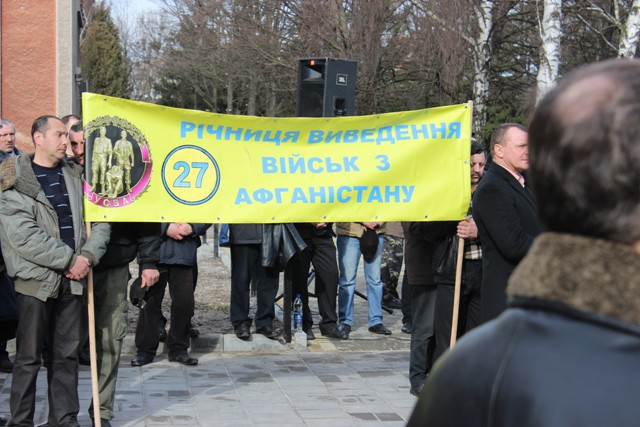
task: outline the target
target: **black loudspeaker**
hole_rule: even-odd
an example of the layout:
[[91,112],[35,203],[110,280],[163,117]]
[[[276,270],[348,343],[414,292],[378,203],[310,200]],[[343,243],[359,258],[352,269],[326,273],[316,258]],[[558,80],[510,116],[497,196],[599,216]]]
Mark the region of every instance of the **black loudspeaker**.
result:
[[355,106],[357,61],[327,58],[308,58],[299,60],[298,67],[298,84],[296,116],[301,117],[321,117],[350,116],[355,115]]

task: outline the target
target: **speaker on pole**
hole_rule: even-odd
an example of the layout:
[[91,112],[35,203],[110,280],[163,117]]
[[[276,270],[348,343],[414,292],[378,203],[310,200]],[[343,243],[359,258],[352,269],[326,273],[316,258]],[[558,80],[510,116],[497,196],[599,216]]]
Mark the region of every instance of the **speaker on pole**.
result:
[[296,117],[324,117],[347,116],[355,115],[355,90],[357,66],[357,62],[352,60],[325,58],[306,58],[298,60],[298,83]]

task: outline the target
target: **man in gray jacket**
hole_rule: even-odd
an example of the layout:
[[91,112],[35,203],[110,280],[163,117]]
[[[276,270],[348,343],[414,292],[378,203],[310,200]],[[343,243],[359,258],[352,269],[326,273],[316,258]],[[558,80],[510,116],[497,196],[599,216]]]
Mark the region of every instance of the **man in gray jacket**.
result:
[[65,152],[69,141],[65,125],[55,116],[40,116],[33,124],[31,133],[35,148],[35,153],[4,161],[0,167],[0,239],[8,273],[15,281],[20,316],[16,339],[17,347],[10,400],[11,426],[32,426],[35,407],[36,382],[44,341],[48,341],[48,367],[49,425],[78,426],[77,417],[79,406],[77,390],[78,380],[77,352],[79,345],[84,278],[104,253],[110,230],[109,224],[98,224],[94,227],[91,237],[87,238],[83,218],[81,173],[83,168],[65,161]]

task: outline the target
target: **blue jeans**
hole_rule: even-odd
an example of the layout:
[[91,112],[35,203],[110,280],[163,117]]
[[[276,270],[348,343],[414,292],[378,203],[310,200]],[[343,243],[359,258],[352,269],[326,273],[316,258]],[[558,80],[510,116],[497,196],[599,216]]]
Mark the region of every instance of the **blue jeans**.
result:
[[[353,325],[354,297],[356,286],[356,278],[359,260],[361,255],[359,238],[339,235],[337,240],[339,275],[338,310],[340,324]],[[382,301],[383,285],[380,277],[381,267],[381,256],[384,243],[384,235],[379,233],[377,250],[374,259],[370,261],[364,260],[364,270],[366,282],[366,291],[368,303],[368,327],[383,323],[382,308]]]

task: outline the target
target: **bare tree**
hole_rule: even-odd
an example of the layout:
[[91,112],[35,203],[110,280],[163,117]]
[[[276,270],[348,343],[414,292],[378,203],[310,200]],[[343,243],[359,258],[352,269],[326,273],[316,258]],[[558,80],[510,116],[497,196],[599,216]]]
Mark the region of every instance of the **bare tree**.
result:
[[[542,20],[538,19],[539,23],[538,27],[541,40],[541,45],[539,51],[540,60],[538,68],[537,81],[536,100],[539,101],[556,83],[558,76],[561,57],[562,19],[562,0],[544,0],[544,8]],[[538,18],[541,17],[538,10]],[[539,1],[535,2],[539,5]]]
[[633,0],[625,23],[623,27],[619,45],[618,46],[618,57],[634,58],[638,49],[638,43],[640,39],[640,0]]
[[474,7],[478,29],[478,36],[473,44],[474,84],[473,90],[474,110],[474,117],[473,128],[476,134],[480,134],[487,122],[487,105],[489,97],[490,85],[491,37],[491,33],[493,22],[493,10],[494,2],[490,0],[484,0]]

